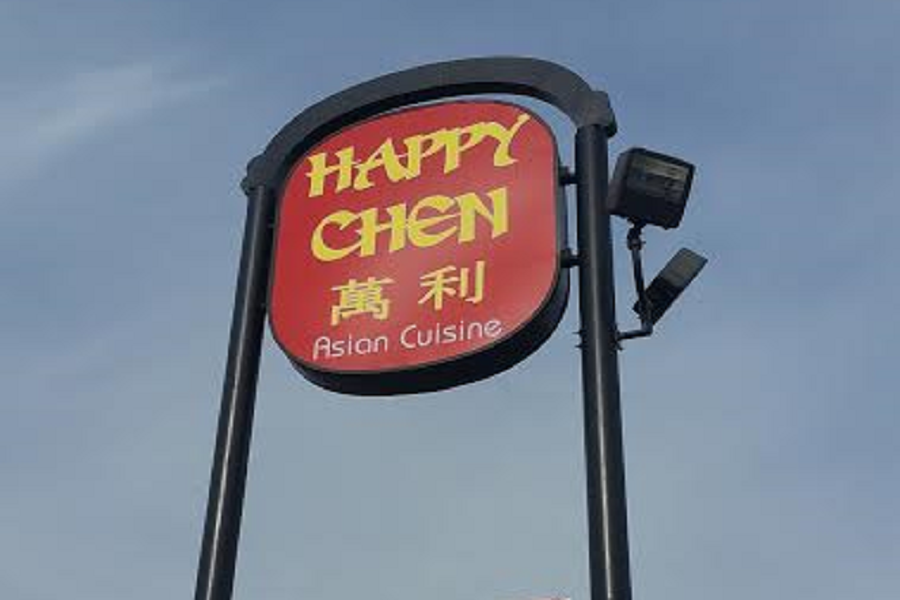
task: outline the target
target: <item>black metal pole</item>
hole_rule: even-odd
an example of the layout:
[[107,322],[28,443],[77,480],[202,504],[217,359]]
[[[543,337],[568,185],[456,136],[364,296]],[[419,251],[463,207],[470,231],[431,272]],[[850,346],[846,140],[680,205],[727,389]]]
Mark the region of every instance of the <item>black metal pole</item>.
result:
[[577,183],[577,220],[579,271],[579,304],[581,324],[582,374],[584,406],[584,437],[586,458],[587,516],[589,535],[589,569],[592,600],[631,600],[631,591],[621,419],[611,230],[610,217],[605,205],[608,182],[607,136],[601,126],[590,125],[579,128],[576,134],[575,158]]
[[252,429],[256,390],[266,310],[266,298],[272,241],[272,229],[275,201],[273,195],[263,186],[250,191],[233,313],[226,370],[208,500],[205,526],[195,591],[195,600],[230,600],[232,593]]

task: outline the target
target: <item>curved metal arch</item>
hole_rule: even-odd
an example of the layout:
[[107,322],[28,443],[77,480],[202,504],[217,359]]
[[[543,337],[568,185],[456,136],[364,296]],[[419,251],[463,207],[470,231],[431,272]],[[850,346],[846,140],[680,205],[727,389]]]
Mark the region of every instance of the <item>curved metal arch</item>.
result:
[[570,118],[576,127],[599,124],[609,138],[614,135],[617,127],[607,94],[593,89],[579,76],[570,70],[552,62],[536,59],[512,57],[486,57],[434,63],[382,76],[360,84],[328,97],[304,110],[277,133],[262,153],[250,162],[242,187],[247,192],[261,186],[273,190],[278,189],[294,162],[305,152],[330,134],[344,127],[381,113],[412,104],[448,97],[495,93],[529,96],[546,102],[558,108]]

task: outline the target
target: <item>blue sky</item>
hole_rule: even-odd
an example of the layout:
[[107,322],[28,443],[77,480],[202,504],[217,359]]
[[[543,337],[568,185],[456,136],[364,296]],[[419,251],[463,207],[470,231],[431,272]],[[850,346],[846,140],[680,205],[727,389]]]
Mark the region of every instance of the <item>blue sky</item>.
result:
[[[699,168],[684,226],[675,232],[648,232],[647,268],[653,272],[682,244],[709,256],[711,263],[650,340],[629,344],[621,358],[635,598],[839,598],[894,599],[900,558],[900,445],[896,391],[900,288],[891,229],[897,221],[900,82],[895,57],[900,4],[875,0],[801,2],[625,1],[559,2],[230,2],[6,0],[0,7],[0,349],[4,386],[0,414],[0,598],[110,600],[190,597],[194,584],[244,208],[238,185],[247,161],[298,111],[333,92],[385,72],[437,60],[497,54],[539,57],[565,64],[610,94],[621,127],[611,151],[642,145],[685,157]],[[587,600],[580,397],[574,302],[557,333],[535,356],[489,381],[407,401],[355,400],[321,391],[298,376],[270,339],[266,344],[235,598],[344,600],[362,596],[400,600],[522,600],[555,594]],[[623,243],[618,244],[620,317],[626,321],[631,295]],[[562,154],[570,157],[569,129],[558,121]]]

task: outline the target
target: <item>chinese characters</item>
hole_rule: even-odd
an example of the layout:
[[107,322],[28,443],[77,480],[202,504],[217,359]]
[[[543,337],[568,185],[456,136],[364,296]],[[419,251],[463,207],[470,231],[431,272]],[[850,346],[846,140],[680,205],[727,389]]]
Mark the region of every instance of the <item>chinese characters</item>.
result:
[[338,293],[338,303],[331,307],[331,325],[336,326],[344,319],[363,314],[371,314],[376,320],[385,320],[389,317],[390,300],[383,296],[383,290],[384,286],[394,282],[388,278],[378,279],[370,276],[364,281],[358,281],[351,278],[346,284],[330,288]]
[[[419,286],[424,290],[417,304],[430,306],[435,311],[442,311],[446,302],[454,300],[477,304],[481,303],[485,297],[486,261],[478,260],[471,266],[448,265],[421,275],[419,279]],[[368,315],[377,320],[387,320],[390,315],[391,300],[385,292],[385,287],[396,282],[388,277],[380,278],[370,276],[364,280],[350,279],[347,283],[330,288],[337,293],[336,303],[331,306],[331,326],[338,326],[343,320],[362,315]]]

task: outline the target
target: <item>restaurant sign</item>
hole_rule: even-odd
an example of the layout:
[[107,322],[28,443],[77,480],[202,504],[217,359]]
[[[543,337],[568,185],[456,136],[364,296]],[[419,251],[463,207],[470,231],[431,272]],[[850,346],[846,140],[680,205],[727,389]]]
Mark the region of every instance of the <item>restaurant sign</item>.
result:
[[436,390],[487,377],[511,366],[535,350],[552,333],[562,314],[568,290],[567,276],[560,264],[564,231],[555,142],[550,128],[533,113],[514,104],[491,101],[451,101],[402,109],[345,127],[299,156],[283,183],[278,211],[270,295],[270,324],[276,341],[305,376],[328,389],[357,394],[390,394]]

